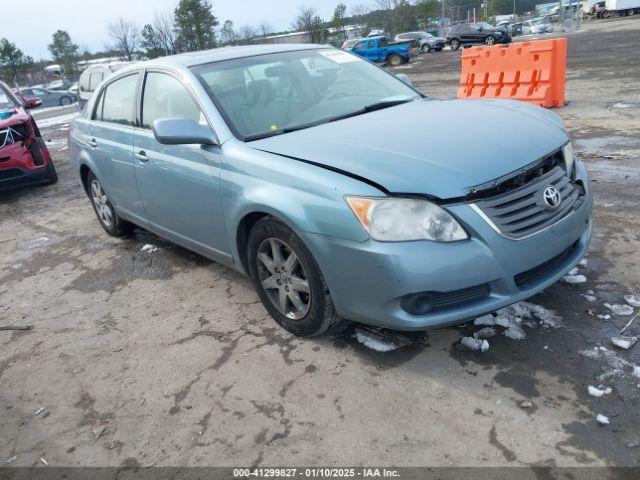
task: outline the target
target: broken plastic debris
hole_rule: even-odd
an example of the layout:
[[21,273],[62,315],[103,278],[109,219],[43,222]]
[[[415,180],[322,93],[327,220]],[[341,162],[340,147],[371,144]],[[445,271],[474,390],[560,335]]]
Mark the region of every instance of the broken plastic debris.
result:
[[599,314],[598,313],[597,317],[604,320],[608,320],[612,317],[610,315],[606,314],[603,315]]
[[462,337],[460,341],[460,345],[470,350],[474,351],[478,351],[486,352],[489,348],[489,344],[487,340],[483,339],[479,339],[472,337]]
[[635,307],[640,307],[640,298],[636,298],[635,296],[631,295],[625,295],[624,298],[625,300],[630,306]]
[[633,336],[615,336],[610,338],[614,345],[625,350],[631,348],[637,341],[639,337]]
[[608,425],[609,423],[609,418],[601,414],[598,414],[596,417],[596,421],[601,425]]
[[602,389],[589,385],[588,388],[588,394],[592,396],[598,398],[602,397],[603,395],[607,395],[611,393],[612,389],[608,387],[604,389]]
[[16,458],[17,460],[17,456],[14,456],[10,458],[5,461],[6,464],[8,464],[12,463]]
[[43,458],[40,458],[40,463],[41,461],[44,465],[48,466],[49,465],[47,461]]
[[380,330],[368,327],[361,327],[356,329],[355,334],[356,339],[358,342],[371,349],[380,352],[389,352],[410,344],[411,340],[403,335],[397,334],[388,334]]
[[630,305],[618,304],[613,304],[605,303],[604,306],[610,309],[614,314],[619,315],[630,315],[633,313],[633,309]]
[[568,275],[563,277],[563,280],[567,283],[572,284],[576,284],[585,283],[587,278],[583,275],[579,275],[573,274],[575,275]]
[[146,252],[153,253],[158,251],[160,249],[156,246],[151,244],[145,244],[141,249],[142,252]]
[[38,415],[44,411],[44,407],[42,407],[38,409],[38,410],[33,414],[37,416]]

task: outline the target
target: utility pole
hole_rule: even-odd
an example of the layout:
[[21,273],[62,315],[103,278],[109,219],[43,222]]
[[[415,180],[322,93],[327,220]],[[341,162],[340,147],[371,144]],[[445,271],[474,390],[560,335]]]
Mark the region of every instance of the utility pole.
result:
[[441,25],[441,36],[445,38],[445,0],[441,0],[442,2],[442,6]]
[[516,20],[516,0],[513,0],[513,21],[515,24]]

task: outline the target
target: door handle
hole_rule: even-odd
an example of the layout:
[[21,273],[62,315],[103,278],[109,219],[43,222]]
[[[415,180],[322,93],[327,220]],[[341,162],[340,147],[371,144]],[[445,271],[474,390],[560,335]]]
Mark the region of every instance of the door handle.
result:
[[140,150],[139,152],[135,153],[135,158],[139,160],[141,162],[147,162],[149,159],[144,150]]
[[95,138],[91,138],[88,143],[92,148],[96,148],[98,145],[98,144]]

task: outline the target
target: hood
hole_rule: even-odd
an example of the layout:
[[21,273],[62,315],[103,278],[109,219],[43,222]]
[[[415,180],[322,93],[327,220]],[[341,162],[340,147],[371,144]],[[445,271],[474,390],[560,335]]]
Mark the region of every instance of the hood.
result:
[[521,102],[505,100],[452,100],[446,101],[418,100],[409,103],[298,131],[254,141],[247,144],[252,148],[299,159],[364,178],[379,185],[389,192],[423,194],[445,199],[463,196],[467,188],[487,182],[512,172],[554,151],[569,140],[560,119],[555,113]]
[[17,107],[10,109],[4,109],[0,110],[0,130],[6,129],[8,127],[15,125],[24,123],[29,120],[29,114],[21,107]]

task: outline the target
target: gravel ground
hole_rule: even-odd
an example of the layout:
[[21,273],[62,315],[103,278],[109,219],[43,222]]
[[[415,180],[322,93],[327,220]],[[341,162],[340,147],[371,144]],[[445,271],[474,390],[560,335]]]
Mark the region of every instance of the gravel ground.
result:
[[[610,339],[631,317],[612,313],[603,303],[622,304],[624,294],[639,294],[640,118],[640,20],[633,18],[585,25],[582,31],[569,35],[567,106],[556,111],[563,117],[591,171],[595,196],[595,231],[586,266],[579,267],[587,282],[573,285],[560,282],[530,301],[555,313],[555,328],[533,320],[524,328],[526,339],[506,338],[498,326],[486,353],[459,349],[460,338],[480,330],[472,325],[402,336],[403,347],[388,353],[375,352],[356,341],[358,326],[348,322],[320,338],[305,341],[288,335],[267,316],[247,278],[140,230],[127,239],[112,239],[102,231],[67,159],[66,124],[49,121],[44,131],[60,173],[58,185],[0,193],[0,324],[34,325],[29,332],[0,332],[0,464],[31,465],[84,466],[153,465],[334,465],[531,466],[638,465],[640,461],[640,379],[633,376],[633,365],[640,365],[640,343],[627,352],[611,346]],[[439,99],[456,96],[461,52],[425,54],[403,69],[422,91]],[[599,398],[588,395],[588,385],[613,389]],[[597,414],[607,415],[610,425],[598,426]],[[158,251],[141,251],[145,243],[157,246]],[[640,320],[628,332],[640,335]],[[387,331],[382,338],[398,340],[398,335]],[[425,145],[434,140],[424,131]]]

